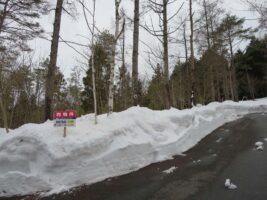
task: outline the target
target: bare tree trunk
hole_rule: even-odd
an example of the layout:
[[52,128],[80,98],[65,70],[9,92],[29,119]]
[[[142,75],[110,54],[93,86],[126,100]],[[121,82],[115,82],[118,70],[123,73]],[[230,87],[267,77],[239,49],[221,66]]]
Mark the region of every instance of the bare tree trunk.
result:
[[246,74],[248,85],[249,90],[251,98],[254,100],[255,98],[253,86],[252,86],[250,78],[248,73],[247,66],[246,68]]
[[228,39],[230,50],[230,59],[229,74],[229,79],[230,87],[231,97],[234,102],[236,98],[235,97],[234,82],[234,78],[233,76],[235,75],[234,72],[235,69],[232,68],[234,68],[233,61],[233,51],[232,40],[230,32],[230,30],[228,30]]
[[9,127],[12,127],[14,113],[17,103],[17,99],[19,94],[15,92],[14,95],[14,100],[11,113],[10,116],[9,123]]
[[192,4],[192,0],[189,0],[189,5],[190,27],[191,32],[190,37],[190,44],[191,56],[190,60],[191,68],[191,87],[192,91],[191,98],[191,105],[194,106],[195,106],[195,68],[194,51],[194,46],[193,41],[194,37],[193,22]]
[[97,124],[97,108],[96,91],[95,74],[95,69],[94,54],[95,54],[94,47],[95,31],[95,6],[96,8],[95,0],[93,0],[93,14],[92,12],[93,21],[92,36],[91,40],[92,44],[91,43],[92,47],[91,49],[92,55],[92,78],[93,90],[94,106],[94,113],[95,119],[94,123]]
[[164,83],[166,92],[165,101],[165,108],[168,109],[170,108],[171,104],[171,100],[169,75],[169,68],[168,51],[168,25],[167,12],[167,8],[168,0],[163,0],[163,52],[164,50],[163,54],[164,72]]
[[222,98],[221,94],[220,79],[219,72],[218,68],[215,68],[215,81],[216,87],[215,85],[216,90],[215,88],[216,96],[217,98],[216,99],[217,101],[221,101],[221,96]]
[[103,105],[102,94],[99,94],[99,105],[98,103],[99,107],[98,105],[99,109],[99,113],[103,113]]
[[126,66],[125,61],[125,28],[123,31],[122,38],[123,42],[122,43],[122,67],[121,71],[122,69],[121,80],[121,90],[122,104],[121,102],[122,106],[121,107],[123,110],[126,109],[126,97],[127,99],[126,95],[125,86],[126,88],[125,81]]
[[210,76],[210,82],[211,96],[211,100],[214,101],[215,101],[215,90],[214,81],[214,77],[213,64],[211,63],[209,63],[209,68],[210,74],[209,72]]
[[228,69],[229,77],[229,84],[230,90],[231,98],[234,102],[234,97],[233,84],[232,75],[231,68],[229,65]]
[[95,68],[94,64],[95,66],[94,57],[94,47],[92,47],[92,77],[93,91],[94,107],[94,123],[97,124],[97,105],[96,94],[96,90],[95,75]]
[[[8,122],[6,109],[2,98],[2,94],[0,91],[0,109],[2,113],[3,117],[4,127],[5,128],[7,133],[9,133]],[[8,11],[7,12],[7,7],[10,0],[6,0],[3,4],[4,4],[4,8],[0,16],[0,35],[2,32],[2,30],[4,23],[5,18]],[[2,71],[0,71],[0,90],[2,87]]]
[[117,42],[115,38],[117,38],[117,37],[119,33],[119,10],[120,0],[115,0],[115,15],[116,20],[115,25],[116,23],[115,29],[113,51],[112,61],[110,74],[109,87],[108,107],[108,115],[112,113],[113,112],[114,102],[114,73],[116,62],[116,46]]
[[0,106],[3,116],[4,128],[5,128],[7,133],[9,133],[8,122],[7,118],[7,114],[5,108],[2,98],[1,93],[0,96]]
[[[115,56],[116,58],[116,50],[117,40],[119,39],[120,35],[123,32],[119,32],[120,17],[119,12],[119,8],[121,1],[122,0],[115,0],[115,19],[116,17],[115,25],[116,23],[115,29],[114,40],[113,51],[113,55],[111,67],[109,83],[109,88],[108,105],[108,110],[107,114],[108,116],[113,112],[114,102],[114,74],[116,62]],[[121,28],[124,28],[124,23],[123,21],[123,27]]]
[[[204,0],[203,3],[205,19],[206,36],[208,48],[208,50],[211,50],[210,37],[209,25],[208,16],[207,5],[206,0]],[[211,95],[211,100],[214,101],[215,101],[215,94],[214,79],[213,64],[211,63],[209,63],[209,68],[210,74],[209,72],[210,77],[210,81]]]
[[212,37],[210,37],[210,44],[213,45],[214,45],[215,42],[213,41],[215,40],[214,35],[214,26],[212,17],[210,15],[209,19],[210,23],[210,28]]
[[135,0],[134,3],[135,3],[134,14],[134,22],[133,39],[133,43],[132,62],[132,79],[133,97],[133,105],[136,106],[137,106],[139,102],[138,101],[138,63],[139,45],[139,20],[140,16],[139,9],[139,0]]
[[210,41],[210,36],[209,27],[208,18],[207,7],[206,0],[203,1],[203,2],[205,17],[205,22],[206,34],[208,35],[206,35],[208,47],[209,50],[211,46]]
[[230,79],[228,69],[229,71],[229,67],[225,68],[223,68],[223,76],[222,74],[223,78],[224,86],[224,91],[225,99],[228,100],[230,99],[230,95],[229,90],[230,86],[229,88],[230,83],[229,81]]
[[45,120],[53,118],[52,117],[53,95],[54,91],[55,75],[57,59],[58,51],[58,46],[60,29],[62,12],[63,8],[63,1],[65,0],[57,0],[57,3],[55,11],[55,16],[53,29],[53,33],[51,45],[50,59],[48,67],[48,71],[46,81],[45,101]]
[[186,30],[186,22],[184,22],[183,31],[184,45],[185,53],[186,63],[188,60],[188,50],[187,47],[188,49],[187,45]]
[[[84,18],[86,22],[88,28],[91,34],[91,47],[89,44],[91,52],[91,61],[90,59],[89,57],[88,62],[88,68],[90,68],[90,64],[91,64],[92,68],[92,80],[93,92],[94,110],[94,123],[97,124],[97,111],[101,109],[100,108],[98,109],[97,99],[96,90],[96,80],[95,60],[95,34],[96,24],[95,20],[96,4],[96,0],[92,0],[93,4],[93,8],[92,13],[85,5],[84,0],[82,2],[81,0],[78,2],[82,5],[83,9]],[[91,29],[89,22],[87,18],[86,11],[89,11],[93,21]],[[101,96],[100,94],[99,97]]]
[[180,71],[178,75],[179,81],[179,92],[178,90],[179,94],[178,99],[179,108],[182,109],[184,108],[184,100],[185,92],[184,94],[185,82],[183,85],[183,91],[182,88],[182,71]]
[[2,13],[1,11],[0,20],[0,34],[1,34],[4,23],[4,21],[8,12],[7,8],[8,6],[8,4],[10,0],[6,0],[4,3],[0,2],[5,5],[4,6]]

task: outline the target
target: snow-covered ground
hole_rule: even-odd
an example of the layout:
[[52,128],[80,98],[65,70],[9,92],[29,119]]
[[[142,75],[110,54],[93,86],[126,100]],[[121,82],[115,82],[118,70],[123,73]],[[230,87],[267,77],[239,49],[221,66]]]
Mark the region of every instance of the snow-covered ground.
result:
[[249,101],[237,103],[229,101],[222,103],[212,103],[206,106],[197,107],[181,111],[173,108],[169,110],[161,111],[153,111],[146,108],[138,107],[133,107],[125,111],[118,113],[113,113],[108,119],[106,115],[99,116],[99,124],[94,125],[92,113],[77,119],[77,127],[68,129],[67,138],[62,138],[63,132],[62,128],[53,128],[53,122],[48,121],[42,124],[27,124],[6,134],[3,129],[0,129],[0,196],[7,196],[19,194],[23,195],[40,191],[50,191],[50,193],[61,191],[76,186],[83,184],[89,184],[100,181],[107,178],[124,174],[137,170],[152,163],[168,159],[175,155],[181,154],[198,143],[201,139],[223,124],[236,119],[250,113],[261,113],[267,111],[267,98],[254,101]]

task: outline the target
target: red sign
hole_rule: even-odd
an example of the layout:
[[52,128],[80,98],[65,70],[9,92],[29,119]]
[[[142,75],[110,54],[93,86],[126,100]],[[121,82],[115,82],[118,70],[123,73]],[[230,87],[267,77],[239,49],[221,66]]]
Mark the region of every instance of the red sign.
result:
[[77,112],[74,110],[68,110],[66,111],[54,111],[54,119],[76,119],[77,117]]

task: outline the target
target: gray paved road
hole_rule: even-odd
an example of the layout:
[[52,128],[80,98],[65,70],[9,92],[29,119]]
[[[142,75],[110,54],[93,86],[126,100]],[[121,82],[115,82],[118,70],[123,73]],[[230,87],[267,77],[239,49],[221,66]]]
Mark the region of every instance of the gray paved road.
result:
[[[267,141],[264,139],[267,138],[267,116],[258,116],[254,115],[249,117],[253,120],[247,127],[247,132],[250,132],[250,134],[255,134],[255,138],[252,139],[253,143],[256,141],[262,141],[265,145],[265,149],[262,151],[256,151],[253,145],[249,145],[247,149],[238,154],[232,162],[218,175],[213,182],[205,187],[201,192],[196,194],[192,200],[205,200],[209,199],[224,200],[267,200]],[[233,182],[237,185],[238,189],[231,191],[225,189],[222,185],[227,177],[230,177]]]
[[[263,141],[267,136],[267,115],[259,115],[250,115],[236,121],[227,124],[219,128],[200,142],[197,146],[185,153],[187,156],[177,156],[173,159],[159,163],[153,164],[138,171],[122,176],[110,179],[88,186],[84,186],[76,188],[69,192],[43,198],[30,196],[26,197],[0,198],[0,200],[17,200],[21,199],[28,200],[38,199],[47,200],[144,200],[241,200],[267,200],[267,142],[264,142],[266,148],[261,152],[253,150],[255,141]],[[226,178],[230,178],[239,188],[232,191],[224,189],[224,182]],[[173,166],[179,167],[173,173],[169,174],[163,173],[164,170],[168,169]]]

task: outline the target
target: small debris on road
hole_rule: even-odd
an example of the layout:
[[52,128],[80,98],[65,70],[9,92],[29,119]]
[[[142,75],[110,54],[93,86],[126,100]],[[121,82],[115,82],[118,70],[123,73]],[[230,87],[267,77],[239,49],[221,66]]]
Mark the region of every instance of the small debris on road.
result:
[[216,143],[220,143],[223,139],[221,136],[220,138],[216,140]]
[[255,146],[262,146],[263,144],[263,142],[259,141],[255,143]]
[[237,189],[237,186],[234,184],[232,182],[228,188],[229,189]]
[[263,142],[259,141],[255,143],[256,149],[256,150],[261,151],[263,151],[264,147],[263,146]]
[[263,151],[263,146],[258,146],[256,149],[256,150],[261,151]]
[[232,181],[228,178],[227,180],[226,178],[225,184],[224,184],[227,189],[237,189],[237,186],[234,184],[230,182]]
[[226,179],[225,183],[225,187],[229,187],[230,185],[230,179]]
[[200,163],[201,162],[200,158],[199,160],[193,160],[193,163]]
[[175,172],[173,171],[177,169],[178,168],[174,166],[168,169],[163,171],[163,173],[169,174]]

